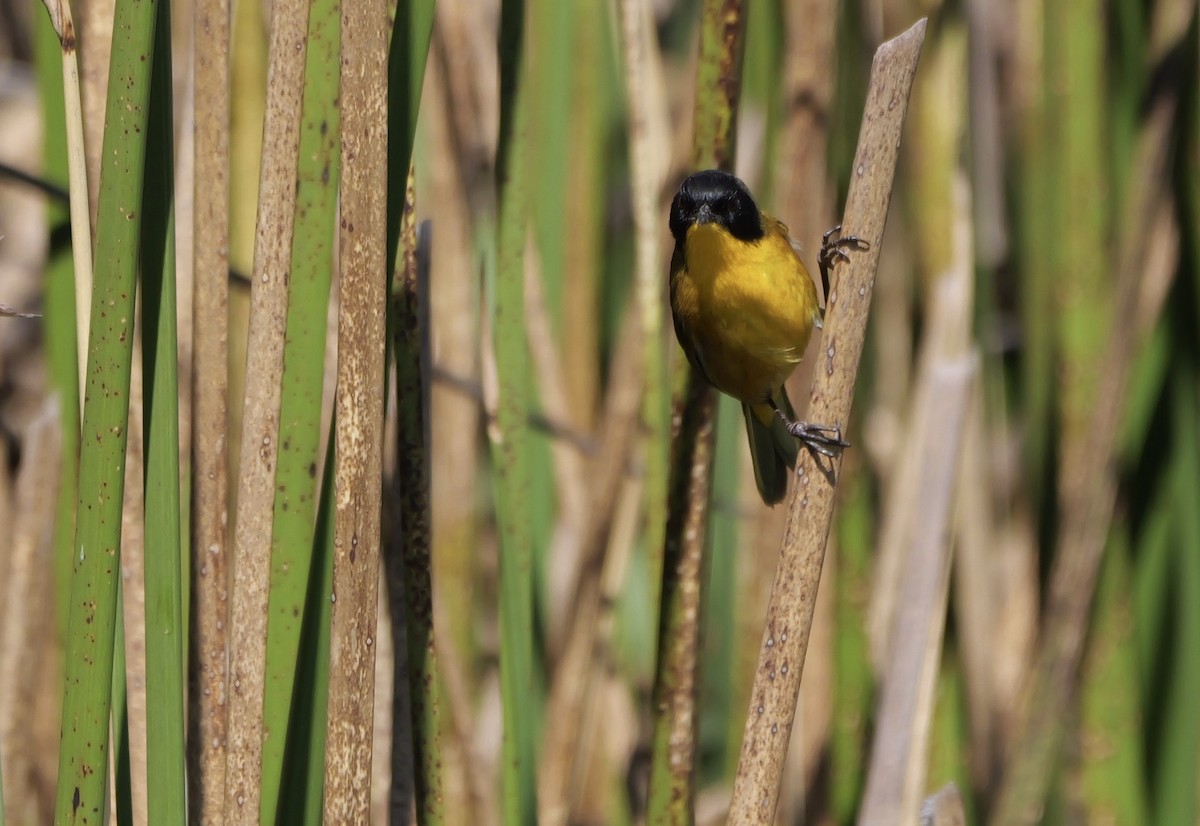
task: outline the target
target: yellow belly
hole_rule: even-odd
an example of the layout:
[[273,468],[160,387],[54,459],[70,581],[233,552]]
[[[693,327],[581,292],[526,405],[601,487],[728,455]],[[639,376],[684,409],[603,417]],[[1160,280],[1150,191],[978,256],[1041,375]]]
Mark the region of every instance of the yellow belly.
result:
[[815,286],[781,224],[764,216],[767,234],[755,242],[738,241],[716,224],[694,225],[689,229],[684,254],[672,261],[671,304],[681,341],[690,358],[716,388],[744,402],[764,402],[784,381],[802,357],[820,310]]

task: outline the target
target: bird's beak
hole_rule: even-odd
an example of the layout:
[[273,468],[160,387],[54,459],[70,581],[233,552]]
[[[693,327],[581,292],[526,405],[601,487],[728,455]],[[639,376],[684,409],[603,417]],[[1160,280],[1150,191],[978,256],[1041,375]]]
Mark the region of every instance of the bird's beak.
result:
[[701,204],[698,208],[693,222],[698,225],[700,224],[711,223],[715,221],[714,216],[710,208],[707,204]]

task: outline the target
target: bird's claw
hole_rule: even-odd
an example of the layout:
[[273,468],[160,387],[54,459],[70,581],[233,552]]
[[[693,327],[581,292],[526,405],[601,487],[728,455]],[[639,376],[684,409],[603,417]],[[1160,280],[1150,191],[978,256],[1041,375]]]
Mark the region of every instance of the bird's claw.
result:
[[856,235],[840,236],[843,225],[839,224],[828,230],[823,234],[821,248],[818,259],[822,269],[832,268],[839,260],[849,261],[849,250],[860,251],[870,250],[870,243]]
[[792,436],[799,439],[810,448],[818,453],[829,458],[834,458],[838,452],[851,446],[842,439],[840,428],[833,425],[827,425],[802,421],[787,422],[787,429]]

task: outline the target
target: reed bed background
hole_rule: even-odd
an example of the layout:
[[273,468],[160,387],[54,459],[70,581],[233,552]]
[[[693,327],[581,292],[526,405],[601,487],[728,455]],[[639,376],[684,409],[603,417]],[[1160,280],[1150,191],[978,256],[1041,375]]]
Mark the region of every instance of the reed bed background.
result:
[[[1195,0],[834,3],[830,0],[318,1],[84,0],[73,7],[0,2],[0,823],[321,823],[631,824],[761,822],[751,804],[783,823],[1052,823],[1192,824],[1200,818],[1200,37]],[[876,47],[928,17],[875,272],[840,269],[833,284],[875,284],[862,360],[836,379],[854,390],[848,449],[829,478],[810,472],[793,480],[790,504],[769,510],[757,498],[736,403],[710,397],[705,417],[686,424],[687,377],[665,304],[668,204],[680,179],[696,165],[729,164],[815,259],[822,232],[842,219]],[[821,586],[798,594],[812,614],[787,762],[767,785],[755,785],[753,727],[769,641],[763,626],[785,534],[819,486],[835,505],[832,528],[803,546]],[[704,461],[679,512],[670,436],[679,426]],[[832,345],[816,336],[790,390],[799,410]]]

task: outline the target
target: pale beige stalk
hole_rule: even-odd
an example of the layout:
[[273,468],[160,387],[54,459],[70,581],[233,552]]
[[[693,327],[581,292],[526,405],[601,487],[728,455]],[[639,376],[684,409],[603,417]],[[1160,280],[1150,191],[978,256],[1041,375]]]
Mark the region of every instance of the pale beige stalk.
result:
[[229,652],[228,617],[228,457],[226,436],[229,393],[228,360],[230,41],[229,0],[197,0],[195,21],[194,248],[193,283],[192,455],[191,632],[189,655],[188,773],[190,817],[201,826],[218,826],[223,820],[225,797],[227,666]]
[[295,201],[295,187],[309,7],[305,0],[278,0],[273,9],[255,256],[251,288],[251,304],[234,544],[231,637],[239,642],[230,648],[228,694],[228,730],[225,793],[226,816],[232,823],[255,824],[259,821],[263,725],[262,718],[269,576],[280,398]]
[[340,253],[341,285],[338,334],[339,346],[336,409],[334,558],[324,813],[326,823],[366,823],[370,813],[369,777],[372,754],[375,644],[380,543],[385,319],[386,212],[387,138],[386,80],[388,15],[386,0],[343,0],[341,15],[341,91],[342,116]]
[[[798,483],[792,491],[779,567],[770,599],[730,809],[730,824],[756,824],[772,821],[794,716],[826,541],[830,530],[835,487],[842,460],[817,462],[812,452],[802,451],[797,467]],[[846,233],[860,236],[872,245],[868,251],[855,252],[834,276],[807,419],[847,425],[887,213],[908,97],[925,33],[924,19],[906,33],[882,45],[876,53],[843,222]]]
[[900,549],[900,575],[896,604],[890,622],[885,670],[867,784],[859,824],[916,823],[928,758],[927,748],[948,598],[953,510],[962,465],[960,449],[979,361],[970,344],[973,284],[970,202],[965,174],[960,171],[953,191],[956,219],[953,229],[953,264],[936,282],[924,344],[916,396],[933,400],[924,417],[911,417],[908,438],[926,445],[925,451],[915,457],[917,484],[908,489],[892,487],[893,511],[906,510],[921,515],[910,524]]
[[[906,145],[905,202],[921,205],[915,212],[930,215],[914,222],[906,236],[918,264],[918,288],[932,305],[932,285],[956,265],[952,233],[964,208],[955,192],[956,158],[965,138],[967,44],[965,27],[957,24],[944,27],[926,54],[921,74],[914,84],[910,122],[915,141]],[[901,559],[919,512],[906,507],[907,495],[916,489],[921,459],[930,447],[922,441],[930,432],[911,423],[927,420],[940,400],[930,394],[928,385],[917,382],[915,392],[907,380],[912,370],[908,349],[900,344],[912,336],[913,320],[906,305],[913,286],[890,281],[880,288],[879,321],[889,321],[886,331],[881,323],[877,340],[878,375],[887,377],[887,401],[872,416],[889,415],[891,429],[901,438],[893,440],[884,498],[884,513],[869,611],[869,628],[872,662],[882,673],[889,649],[889,631],[903,573]],[[927,345],[916,359],[915,373],[927,372],[933,352]]]

